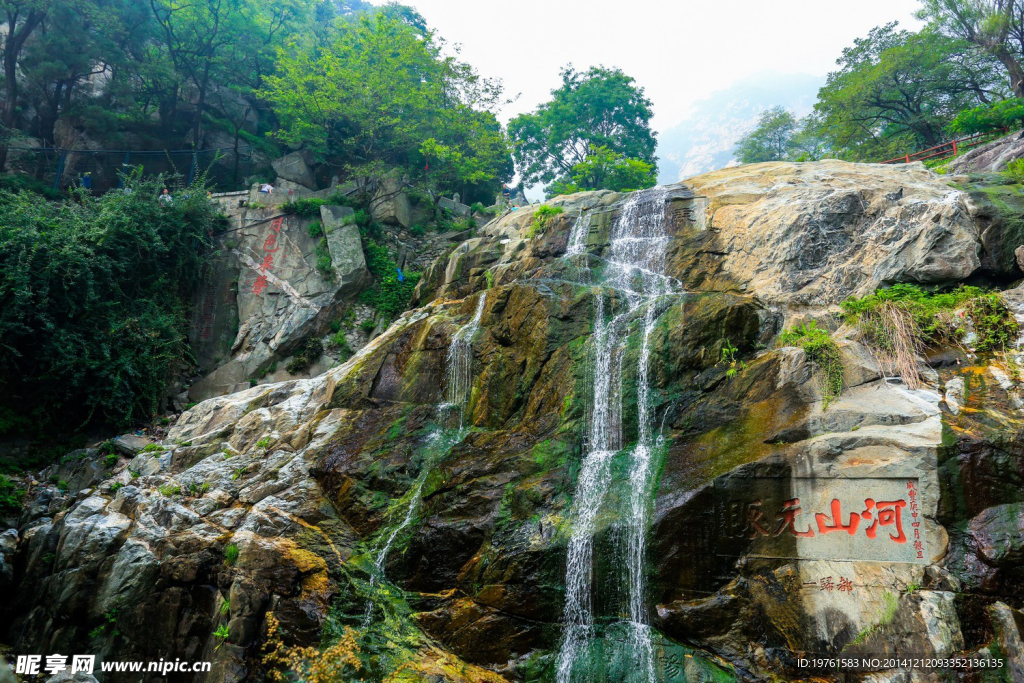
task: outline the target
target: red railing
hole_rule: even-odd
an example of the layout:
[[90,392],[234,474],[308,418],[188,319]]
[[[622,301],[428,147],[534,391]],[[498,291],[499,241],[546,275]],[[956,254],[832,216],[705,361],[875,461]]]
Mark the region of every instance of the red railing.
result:
[[1007,128],[999,131],[980,133],[964,138],[957,139],[914,153],[879,162],[883,164],[896,163],[910,163],[914,161],[923,161],[929,159],[939,159],[949,157],[955,157],[962,150],[981,144],[1009,132]]

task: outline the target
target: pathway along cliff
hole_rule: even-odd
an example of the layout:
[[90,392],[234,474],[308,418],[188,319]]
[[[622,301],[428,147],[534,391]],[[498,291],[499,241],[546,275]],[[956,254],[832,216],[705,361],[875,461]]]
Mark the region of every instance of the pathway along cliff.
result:
[[[0,535],[3,643],[16,653],[96,652],[103,660],[210,660],[214,670],[193,680],[561,681],[930,680],[891,657],[968,658],[992,664],[985,680],[1024,680],[1019,623],[1024,623],[1024,394],[1017,343],[989,345],[985,325],[1016,337],[1024,301],[1013,251],[1024,242],[992,179],[937,176],[917,165],[893,167],[832,162],[749,164],[635,194],[583,193],[549,201],[563,212],[536,222],[534,206],[500,217],[424,272],[411,310],[347,362],[313,378],[266,385],[202,402],[182,415],[161,447],[108,470],[86,450],[46,473],[14,528]],[[895,372],[838,305],[897,283],[946,288],[966,282],[999,286],[1001,294],[951,305],[946,321],[970,332],[949,348],[936,345]],[[837,656],[880,659],[872,671],[806,667],[800,660]],[[811,342],[824,329],[837,364]],[[955,673],[956,680],[984,680],[977,670]]]

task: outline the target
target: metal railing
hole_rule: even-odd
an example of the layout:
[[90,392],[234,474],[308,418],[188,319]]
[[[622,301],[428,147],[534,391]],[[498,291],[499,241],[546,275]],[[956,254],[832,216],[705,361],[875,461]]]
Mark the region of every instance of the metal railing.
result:
[[900,163],[910,163],[914,161],[924,161],[930,159],[939,159],[957,156],[961,151],[984,143],[1008,133],[1009,129],[1005,128],[1000,130],[974,134],[968,137],[951,140],[921,151],[878,162],[883,164]]
[[225,187],[237,186],[238,179],[230,177],[236,175],[243,177],[252,173],[255,165],[253,150],[250,145],[240,145],[237,151],[232,147],[194,150],[190,149],[160,150],[88,149],[8,146],[8,170],[29,175],[57,189],[78,185],[98,193],[119,187],[121,175],[140,168],[146,176],[161,174],[178,177],[182,183],[191,184],[197,175],[218,166],[216,186]]

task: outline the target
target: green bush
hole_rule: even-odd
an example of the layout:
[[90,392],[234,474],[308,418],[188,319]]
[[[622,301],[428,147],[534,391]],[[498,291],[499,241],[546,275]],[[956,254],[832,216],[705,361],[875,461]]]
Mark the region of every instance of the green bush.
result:
[[0,175],[0,190],[5,190],[13,193],[26,192],[34,193],[41,196],[46,199],[56,201],[60,200],[65,196],[58,190],[53,189],[52,185],[45,183],[31,176],[17,173]]
[[348,343],[347,337],[343,331],[338,331],[329,338],[330,343],[338,350],[343,360],[346,360],[354,354]]
[[5,475],[0,475],[0,516],[11,515],[19,512],[22,508],[25,491],[17,486],[9,479]]
[[948,131],[955,135],[968,135],[993,131],[1005,128],[1017,127],[1024,124],[1024,99],[1018,98],[1009,98],[996,102],[982,105],[960,112],[947,127]]
[[546,205],[541,205],[535,211],[533,215],[533,219],[526,235],[531,238],[545,231],[551,219],[557,215],[563,213],[563,208],[559,206],[558,207]]
[[310,237],[315,239],[324,235],[323,224],[318,220],[313,220],[308,227],[308,233]]
[[306,341],[293,356],[291,361],[287,364],[286,369],[290,374],[297,374],[306,370],[323,354],[323,348],[318,338],[310,337]]
[[810,322],[780,334],[779,343],[784,346],[796,346],[803,349],[806,356],[819,370],[824,400],[826,406],[838,397],[842,391],[844,375],[840,352],[838,346],[827,331],[818,327],[815,321]]
[[329,280],[333,280],[334,275],[332,267],[333,263],[326,237],[322,237],[315,249],[316,261],[316,268],[325,279]]
[[403,273],[403,281],[399,280],[397,266],[386,247],[368,238],[364,243],[364,253],[368,269],[374,277],[374,285],[360,294],[360,301],[372,307],[388,322],[407,309],[413,293],[421,274],[412,272]]
[[917,386],[916,356],[927,347],[945,344],[963,345],[970,329],[977,335],[972,344],[975,350],[983,352],[1001,349],[1012,343],[1020,334],[1019,324],[997,293],[963,285],[949,292],[927,292],[914,285],[898,284],[860,299],[849,299],[841,304],[849,322],[858,326],[862,334],[880,353],[880,357],[911,386]]
[[225,563],[229,566],[233,566],[238,560],[240,552],[238,546],[235,544],[227,545],[224,550]]
[[74,199],[54,204],[30,193],[0,193],[0,329],[5,351],[0,358],[0,430],[51,437],[98,426],[124,428],[155,413],[170,381],[189,363],[188,329],[195,290],[202,281],[211,249],[208,235],[220,222],[202,186],[180,195],[169,205],[155,200],[163,180],[142,181],[131,176],[132,193],[110,192],[96,198],[81,192]]
[[1024,158],[1009,161],[1003,173],[1003,175],[1008,179],[1019,184],[1024,184]]
[[364,332],[369,333],[373,332],[376,327],[376,321],[372,318],[367,318],[360,323],[360,327]]
[[306,218],[316,218],[320,216],[320,207],[325,205],[332,206],[347,206],[355,209],[361,206],[361,201],[339,192],[325,198],[310,198],[300,199],[286,203],[281,208],[282,212]]

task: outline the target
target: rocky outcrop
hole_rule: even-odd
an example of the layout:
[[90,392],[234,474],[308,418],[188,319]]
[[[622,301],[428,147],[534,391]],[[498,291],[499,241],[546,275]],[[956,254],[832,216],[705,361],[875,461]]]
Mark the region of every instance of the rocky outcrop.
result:
[[272,162],[273,168],[279,178],[294,183],[312,191],[318,189],[313,170],[313,155],[307,151],[296,151],[288,154]]
[[[1022,589],[1024,441],[1015,358],[948,351],[951,359],[920,367],[924,385],[915,391],[883,373],[851,329],[838,329],[846,386],[836,401],[826,401],[816,367],[801,349],[775,343],[788,317],[827,321],[841,299],[895,282],[953,283],[980,269],[983,246],[968,196],[922,168],[824,163],[753,165],[711,173],[665,191],[666,273],[678,283],[653,302],[651,317],[628,306],[632,291],[603,282],[615,220],[628,210],[627,196],[602,191],[557,198],[548,204],[564,210],[539,222],[536,207],[524,207],[498,218],[426,270],[417,292],[418,304],[346,362],[315,377],[255,387],[205,401],[183,414],[157,451],[142,452],[77,490],[43,483],[18,523],[16,549],[3,551],[17,589],[2,615],[17,651],[93,651],[117,659],[177,657],[214,661],[209,681],[262,680],[271,613],[286,644],[319,645],[324,629],[357,628],[368,678],[398,680],[552,680],[563,629],[567,548],[573,533],[572,511],[593,405],[595,310],[622,317],[623,450],[612,459],[609,490],[593,522],[596,633],[610,643],[624,638],[614,617],[627,612],[620,543],[632,485],[623,459],[638,436],[637,358],[649,352],[648,403],[658,432],[646,569],[646,601],[657,680],[917,680],[905,666],[858,673],[803,669],[796,659],[808,656],[1004,656],[1006,681],[1016,674]],[[465,406],[453,402],[447,375],[454,340],[468,328],[471,359]],[[615,661],[595,664],[593,680],[623,680]],[[323,223],[344,226],[346,211],[325,209]]]
[[[676,239],[669,246],[667,270],[690,291],[730,291],[748,293],[773,306],[828,306],[854,295],[861,296],[891,283],[949,284],[967,278],[981,266],[979,235],[969,195],[940,181],[921,165],[872,165],[825,161],[801,164],[781,163],[754,164],[724,169],[689,179],[687,196],[677,193],[671,207],[676,216]],[[536,207],[529,207],[509,213],[481,230],[485,237],[469,241],[425,274],[420,300],[476,288],[484,267],[495,263],[494,276],[504,275],[503,263],[516,262],[510,276],[519,278],[521,264],[532,255],[541,256],[563,250],[571,223],[580,215],[590,215],[588,242],[597,256],[603,253],[617,211],[613,207],[619,196],[603,192],[554,198],[549,204],[563,209],[542,241],[527,240]]]
[[[194,401],[247,388],[251,379],[263,378],[276,364],[286,365],[289,357],[300,350],[309,338],[326,333],[331,319],[340,315],[343,304],[353,299],[370,281],[363,254],[361,239],[348,207],[324,207],[322,235],[309,233],[311,221],[270,208],[238,207],[235,212],[239,226],[217,237],[221,250],[200,291],[191,338],[204,377],[190,387],[189,398]],[[330,266],[323,266],[324,252],[321,240],[325,241]],[[327,364],[312,368],[312,375],[328,367],[331,360],[324,359]]]
[[959,156],[950,162],[947,167],[947,173],[973,173],[996,172],[1004,170],[1008,163],[1024,156],[1024,131],[1018,131],[974,148]]

